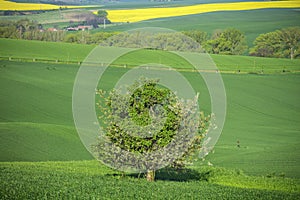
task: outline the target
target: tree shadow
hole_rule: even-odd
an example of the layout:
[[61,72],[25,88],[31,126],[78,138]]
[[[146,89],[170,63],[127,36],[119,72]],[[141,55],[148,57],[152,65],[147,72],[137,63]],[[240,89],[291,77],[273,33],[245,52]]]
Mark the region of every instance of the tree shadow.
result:
[[[200,172],[192,169],[186,168],[181,169],[171,168],[166,168],[156,171],[155,176],[155,180],[170,181],[180,182],[195,181],[209,181],[210,171]],[[136,174],[132,174],[126,175],[135,178],[144,178],[145,176],[145,174],[144,173],[138,174],[134,173]]]

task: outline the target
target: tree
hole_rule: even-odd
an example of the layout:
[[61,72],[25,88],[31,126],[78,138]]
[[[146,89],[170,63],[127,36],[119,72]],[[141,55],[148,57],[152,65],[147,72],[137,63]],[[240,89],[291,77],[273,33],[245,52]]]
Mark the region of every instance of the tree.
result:
[[200,44],[202,46],[204,46],[208,39],[208,34],[205,32],[197,30],[191,30],[193,31],[188,31],[182,32],[186,35],[190,37]]
[[250,49],[250,55],[254,56],[269,57],[282,57],[280,49],[281,49],[280,34],[280,32],[279,31],[275,31],[269,33],[261,34],[255,39],[254,43],[254,47]]
[[213,35],[212,39],[207,42],[206,48],[209,53],[217,54],[238,55],[242,54],[247,50],[247,46],[245,36],[242,32],[238,30],[233,28],[229,28],[221,32],[219,32]]
[[106,46],[114,46],[130,48],[139,48],[156,49],[172,51],[181,51],[198,52],[202,51],[199,44],[192,39],[181,33],[177,32],[162,32],[152,33],[146,32],[140,31],[142,32],[135,32],[131,33],[125,32],[115,35],[107,40],[101,45]]
[[64,39],[64,42],[74,43],[79,41],[78,36],[76,34],[70,33],[71,34],[67,34]]
[[102,18],[106,18],[108,14],[106,10],[98,10],[97,14],[98,16],[98,17]]
[[261,34],[256,38],[254,42],[254,46],[250,51],[250,55],[256,56],[269,57],[275,57],[288,58],[293,59],[300,55],[300,28],[298,27],[291,27],[279,30],[263,34]]
[[279,36],[281,41],[282,47],[283,52],[284,50],[284,55],[290,54],[289,55],[289,57],[294,60],[295,56],[299,55],[300,51],[300,27],[289,27],[291,28],[282,29]]
[[[200,144],[201,140],[208,130],[209,122],[209,117],[204,117],[203,113],[194,112],[196,102],[198,101],[197,97],[186,106],[170,90],[158,86],[158,80],[142,79],[127,89],[130,93],[123,95],[114,90],[107,97],[105,92],[99,90],[100,100],[97,104],[103,114],[101,118],[105,126],[104,133],[106,140],[121,149],[131,152],[140,157],[136,160],[134,157],[126,158],[111,148],[105,148],[106,143],[99,141],[94,147],[96,156],[108,163],[112,164],[116,168],[121,169],[120,162],[125,161],[132,166],[143,166],[147,171],[147,181],[153,181],[155,177],[156,164],[172,160],[171,166],[176,167],[184,167],[186,161],[194,156],[196,151],[200,149]],[[168,153],[158,151],[165,147],[175,139],[179,140],[174,143],[175,150]],[[141,156],[146,155],[153,152],[160,152],[151,158],[152,163],[145,162]],[[196,124],[195,135],[190,136],[187,132],[192,129]],[[196,114],[197,121],[193,120]],[[178,154],[178,157],[173,157]]]

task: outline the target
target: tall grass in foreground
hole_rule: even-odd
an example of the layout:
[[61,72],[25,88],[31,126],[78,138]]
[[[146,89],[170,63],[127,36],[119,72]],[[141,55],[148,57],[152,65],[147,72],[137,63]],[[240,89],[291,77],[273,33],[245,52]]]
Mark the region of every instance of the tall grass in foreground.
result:
[[[221,168],[205,167],[196,170],[192,169],[180,172],[161,170],[158,174],[158,181],[150,183],[134,174],[125,176],[106,167],[94,161],[78,161],[74,162],[37,162],[33,163],[27,162],[22,163],[18,162],[10,162],[0,163],[0,179],[1,183],[0,190],[0,195],[2,199],[134,199],[204,199],[297,199],[299,196],[299,181],[291,179],[276,177],[272,178],[254,177],[248,177],[237,171],[229,171]],[[189,180],[179,179],[184,176],[190,178]],[[172,175],[174,180],[168,180]]]

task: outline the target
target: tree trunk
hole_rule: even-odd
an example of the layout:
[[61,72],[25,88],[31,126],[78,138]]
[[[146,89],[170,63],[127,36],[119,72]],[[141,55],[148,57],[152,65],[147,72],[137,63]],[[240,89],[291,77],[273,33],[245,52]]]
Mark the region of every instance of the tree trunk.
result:
[[153,170],[148,170],[146,176],[147,181],[152,182],[154,181],[155,177],[155,171]]
[[292,61],[294,57],[294,51],[292,46],[291,48],[291,52],[290,57]]

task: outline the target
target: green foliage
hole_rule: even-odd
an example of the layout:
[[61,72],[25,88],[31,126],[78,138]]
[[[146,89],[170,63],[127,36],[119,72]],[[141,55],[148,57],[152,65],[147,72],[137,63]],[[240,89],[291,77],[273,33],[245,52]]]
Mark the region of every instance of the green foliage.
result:
[[230,28],[229,28],[212,36],[211,40],[207,41],[206,46],[206,50],[210,53],[217,54],[236,55],[240,55],[244,53],[247,49],[246,41],[245,36],[242,32],[236,29]]
[[280,32],[280,37],[283,48],[282,50],[285,57],[289,57],[292,59],[300,55],[300,27],[288,27],[290,28],[282,29]]
[[[128,94],[121,94],[115,90],[111,91],[107,97],[105,97],[105,92],[99,90],[100,100],[97,104],[100,109],[102,114],[101,119],[106,125],[103,132],[110,142],[122,149],[131,152],[142,154],[160,150],[165,147],[177,138],[175,151],[175,155],[182,154],[182,157],[176,157],[173,166],[179,167],[183,167],[187,158],[195,154],[201,147],[201,140],[206,133],[210,123],[209,117],[205,117],[203,113],[200,114],[201,120],[194,116],[194,112],[195,102],[186,107],[187,102],[178,99],[174,93],[165,88],[159,87],[158,80],[141,79],[128,88]],[[102,143],[101,141],[95,147],[95,152],[99,159],[104,158]],[[188,131],[192,131],[194,126],[197,128],[197,133],[191,137]],[[158,162],[165,162],[164,155],[160,155],[160,158],[156,158]],[[115,152],[112,152],[107,155],[112,157]],[[172,152],[168,156],[172,157]],[[182,131],[187,128],[186,132]],[[104,100],[105,106],[103,104]]]
[[268,57],[290,58],[292,59],[298,57],[300,54],[300,28],[298,27],[289,27],[291,28],[287,28],[259,35],[255,40],[254,43],[255,46],[251,49],[250,54],[250,55]]
[[208,39],[208,33],[206,32],[201,31],[197,30],[193,30],[189,31],[183,31],[184,34],[192,38],[202,46],[204,46],[206,43]]
[[[83,44],[98,44],[110,37],[117,33],[111,32],[100,32],[92,34],[86,31],[81,31],[73,33],[67,33],[65,31],[58,29],[56,31],[52,31],[47,29],[43,29],[43,26],[27,19],[22,19],[18,21],[5,21],[7,20],[0,21],[0,38],[22,39],[29,40],[49,41],[56,42],[82,43]],[[94,19],[89,16],[84,16],[87,15],[82,13],[80,17],[85,17],[88,19],[83,23],[90,24],[97,26],[102,22],[98,18]],[[109,23],[108,19],[105,23]],[[93,14],[92,17],[96,17]]]
[[107,17],[108,14],[107,11],[103,10],[98,10],[97,14],[99,18],[100,16],[102,18]]
[[0,21],[0,37],[3,38],[23,39],[32,40],[50,41],[59,42],[63,41],[64,35],[65,37],[65,32],[64,32],[60,30],[56,31],[52,31],[42,30],[42,25],[39,24],[33,21],[26,19],[22,19],[18,21]]
[[196,42],[191,38],[187,37],[183,34],[179,32],[162,32],[140,31],[134,32],[123,32],[119,34],[115,35],[102,43],[101,45],[106,46],[122,47],[131,48],[140,48],[165,50],[172,51],[201,52],[202,50],[197,42]]
[[250,55],[260,56],[265,57],[273,57],[271,56],[277,57],[281,57],[278,54],[281,47],[280,40],[279,31],[274,31],[276,32],[272,32],[259,35],[255,40],[254,43],[255,46],[250,50]]
[[115,35],[118,33],[110,32],[99,32],[92,34],[91,34],[88,32],[84,32],[80,31],[80,32],[71,33],[67,34],[66,35],[64,38],[64,42],[72,43],[89,44],[98,44],[103,42],[110,37]]
[[[142,81],[142,86],[137,88],[138,82],[133,85],[129,91],[131,95],[129,96],[124,96],[115,91],[110,92],[110,93],[106,100],[106,105],[110,108],[104,112],[108,114],[103,116],[100,118],[107,122],[106,136],[110,138],[113,143],[117,144],[120,148],[139,153],[150,152],[161,147],[163,147],[170,143],[180,124],[180,108],[175,107],[178,100],[169,90],[157,87],[157,81],[149,80],[151,81]],[[159,121],[153,119],[156,112],[161,112],[161,110],[166,118],[165,124],[159,132],[150,137],[143,138],[138,136],[144,132],[151,131],[151,129],[147,130],[146,126],[153,123],[158,123]],[[125,117],[128,115],[128,120],[132,120],[133,124],[125,122],[127,124],[119,124],[122,119],[116,118],[116,116]],[[126,130],[122,130],[121,125],[126,125]],[[160,110],[156,105],[162,106]],[[152,113],[150,117],[149,111]],[[132,133],[127,133],[129,131]]]

